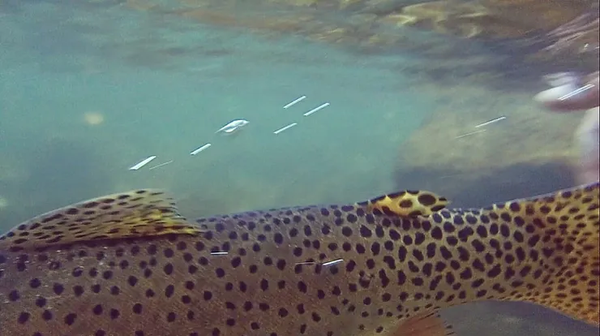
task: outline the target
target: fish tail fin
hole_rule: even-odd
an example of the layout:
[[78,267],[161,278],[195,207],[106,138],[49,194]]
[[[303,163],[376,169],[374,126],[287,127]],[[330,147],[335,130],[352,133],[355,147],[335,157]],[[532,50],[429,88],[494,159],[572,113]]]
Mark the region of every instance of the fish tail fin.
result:
[[[599,199],[600,184],[597,182],[521,201],[511,202],[505,205],[506,209],[514,209],[511,214],[516,221],[516,216],[521,217],[516,225],[525,231],[524,243],[528,250],[527,261],[521,269],[514,269],[517,274],[521,273],[523,287],[529,286],[528,291],[514,291],[509,299],[533,302],[555,309],[569,316],[596,325],[600,324],[600,224],[599,219],[600,203]],[[524,269],[528,270],[525,275]]]

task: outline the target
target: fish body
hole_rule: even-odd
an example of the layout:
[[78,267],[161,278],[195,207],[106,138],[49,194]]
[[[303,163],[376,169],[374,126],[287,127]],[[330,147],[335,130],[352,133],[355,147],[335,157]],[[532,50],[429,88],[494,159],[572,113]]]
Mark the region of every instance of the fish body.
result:
[[448,335],[453,332],[434,314],[441,308],[480,300],[506,300],[535,302],[598,326],[599,278],[599,187],[597,183],[530,199],[514,201],[474,210],[444,209],[447,200],[427,192],[402,192],[351,205],[298,207],[203,218],[191,224],[179,215],[173,203],[159,191],[145,190],[107,196],[53,211],[21,224],[0,238],[0,327],[3,335],[90,335],[277,336]]
[[216,133],[220,133],[231,134],[236,132],[248,124],[249,124],[249,121],[242,119],[237,119],[232,121],[225,125],[215,132]]

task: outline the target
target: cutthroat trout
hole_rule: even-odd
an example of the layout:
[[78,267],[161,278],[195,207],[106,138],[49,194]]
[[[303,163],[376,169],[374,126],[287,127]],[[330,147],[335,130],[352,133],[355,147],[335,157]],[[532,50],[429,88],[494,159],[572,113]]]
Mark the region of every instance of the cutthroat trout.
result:
[[435,313],[442,308],[482,300],[530,301],[594,325],[599,323],[600,250],[599,245],[599,183],[595,183],[536,197],[507,202],[480,209],[446,209],[447,199],[425,191],[403,191],[356,204],[286,208],[204,218],[191,222],[180,216],[173,201],[160,190],[141,190],[106,196],[58,209],[20,224],[0,238],[0,335],[5,336],[107,336],[117,335],[146,336],[361,336],[365,335],[444,336],[453,332]]

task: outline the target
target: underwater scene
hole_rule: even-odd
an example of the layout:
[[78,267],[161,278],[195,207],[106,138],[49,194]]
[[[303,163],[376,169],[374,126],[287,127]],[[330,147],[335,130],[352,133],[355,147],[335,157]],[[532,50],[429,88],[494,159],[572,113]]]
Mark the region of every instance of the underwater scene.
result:
[[58,0],[2,0],[0,10],[0,235],[0,336],[156,335],[209,336],[481,336],[598,336],[600,279],[598,94],[599,0]]

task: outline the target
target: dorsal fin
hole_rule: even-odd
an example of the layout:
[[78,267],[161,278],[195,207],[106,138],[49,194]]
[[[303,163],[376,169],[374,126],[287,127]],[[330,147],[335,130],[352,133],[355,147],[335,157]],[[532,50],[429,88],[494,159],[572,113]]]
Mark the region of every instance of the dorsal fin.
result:
[[425,191],[401,191],[396,193],[384,195],[367,201],[367,206],[370,211],[377,212],[403,217],[427,216],[444,208],[450,203],[445,197],[441,197],[431,192]]
[[128,192],[104,196],[51,211],[22,223],[0,237],[0,250],[5,249],[16,251],[28,248],[40,248],[52,245],[107,239],[117,239],[156,236],[167,234],[197,234],[202,232],[200,228],[187,222],[179,213],[172,199],[160,190],[141,189]]

